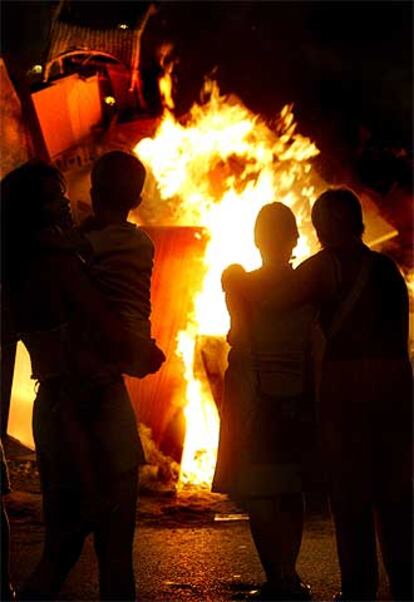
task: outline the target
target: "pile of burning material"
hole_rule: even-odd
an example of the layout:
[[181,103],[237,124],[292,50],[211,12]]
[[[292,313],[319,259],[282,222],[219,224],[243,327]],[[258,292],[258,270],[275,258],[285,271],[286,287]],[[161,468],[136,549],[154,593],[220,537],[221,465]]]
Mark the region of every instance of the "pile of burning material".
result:
[[[250,112],[237,97],[221,95],[216,83],[207,79],[201,104],[195,104],[188,114],[178,122],[170,109],[166,109],[154,136],[142,139],[134,149],[147,168],[148,175],[142,208],[137,219],[149,233],[156,246],[155,268],[153,278],[153,333],[169,359],[158,373],[143,380],[126,379],[139,421],[151,427],[155,446],[180,464],[179,486],[195,485],[209,489],[215,467],[219,426],[218,406],[222,397],[223,374],[226,366],[226,334],[229,327],[229,319],[220,282],[222,270],[232,263],[240,263],[248,270],[257,267],[260,261],[253,237],[254,221],[263,204],[278,200],[290,206],[296,214],[301,235],[294,253],[295,265],[317,249],[317,242],[310,221],[311,206],[318,194],[326,185],[312,167],[312,159],[319,153],[314,143],[297,132],[292,106],[285,106],[271,123]],[[365,238],[367,242],[380,242],[396,233],[371,209]],[[162,460],[159,468],[149,470],[148,481],[171,474]],[[365,209],[370,199],[363,199]],[[14,396],[20,393],[15,387]]]
[[243,509],[223,495],[213,493],[196,486],[179,490],[178,495],[141,495],[138,507],[137,521],[148,523],[152,523],[156,526],[171,527],[194,526],[211,526],[215,522],[227,522],[246,519]]
[[179,474],[179,466],[172,458],[167,456],[162,453],[154,442],[150,428],[141,423],[139,426],[139,434],[144,450],[146,460],[146,464],[140,467],[139,482],[139,489],[141,493],[162,494],[166,495],[175,493]]

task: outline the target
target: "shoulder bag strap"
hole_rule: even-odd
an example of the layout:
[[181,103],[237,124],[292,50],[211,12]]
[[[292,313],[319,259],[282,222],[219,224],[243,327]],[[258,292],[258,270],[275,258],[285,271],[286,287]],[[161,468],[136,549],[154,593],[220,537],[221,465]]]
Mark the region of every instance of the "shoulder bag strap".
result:
[[370,251],[363,260],[359,272],[351,289],[338,308],[331,324],[325,335],[327,340],[332,338],[339,330],[345,319],[349,314],[355,305],[361,294],[367,282],[372,262],[373,255]]

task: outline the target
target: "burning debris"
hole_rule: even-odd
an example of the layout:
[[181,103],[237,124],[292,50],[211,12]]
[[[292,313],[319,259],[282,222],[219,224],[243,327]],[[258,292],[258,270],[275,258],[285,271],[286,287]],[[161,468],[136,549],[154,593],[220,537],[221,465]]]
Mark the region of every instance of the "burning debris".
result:
[[150,428],[141,423],[139,426],[139,434],[144,450],[146,460],[146,464],[140,467],[140,474],[139,483],[140,491],[146,493],[171,493],[175,491],[179,473],[179,466],[173,459],[163,454],[158,448],[154,442]]
[[[162,444],[161,435],[175,411],[179,423],[185,406],[186,436],[180,471],[180,485],[192,483],[209,489],[215,467],[219,420],[217,406],[220,402],[222,379],[226,365],[225,335],[230,324],[220,283],[221,273],[227,265],[237,262],[252,270],[258,264],[259,257],[253,241],[253,225],[260,207],[276,198],[294,208],[302,234],[294,255],[297,264],[317,248],[315,236],[309,220],[311,206],[319,191],[326,186],[312,167],[312,160],[319,152],[314,143],[297,133],[292,106],[286,105],[271,124],[252,113],[237,97],[221,95],[217,83],[207,79],[203,92],[203,102],[195,105],[183,119],[177,120],[171,110],[166,110],[153,137],[142,139],[134,150],[148,167],[148,179],[144,193],[145,199],[139,221],[144,224],[154,241],[164,251],[160,263],[170,261],[170,255],[187,253],[174,268],[181,271],[180,305],[166,312],[166,285],[172,274],[170,263],[154,280],[155,302],[160,281],[164,290],[162,308],[154,306],[153,325],[162,331],[166,317],[175,323],[166,328],[175,338],[174,328],[179,331],[176,341],[164,348],[170,360],[160,374],[161,388],[171,401],[168,411],[153,402],[161,393],[157,378],[143,382],[143,389],[149,389],[153,407],[157,407],[157,417],[142,408],[141,382],[129,386],[132,398],[141,420],[153,428],[155,445],[179,462],[181,454],[181,443],[174,454]],[[19,350],[13,396],[28,402],[12,406],[12,432],[18,436],[24,422],[21,413],[29,414],[34,394],[28,371],[22,376],[27,359]],[[161,454],[146,470],[144,479],[149,489],[171,487],[178,468]],[[165,75],[171,79],[171,47],[163,49]],[[384,240],[390,236],[390,229],[381,224],[379,238],[376,233],[371,239]],[[374,219],[371,211],[367,234]],[[182,319],[176,316],[177,311],[183,313]]]
[[[253,226],[257,213],[263,205],[276,199],[292,207],[298,218],[301,235],[295,254],[296,264],[317,249],[317,244],[309,218],[312,203],[325,184],[312,167],[312,159],[320,153],[312,141],[298,133],[293,112],[293,105],[286,105],[273,121],[267,122],[253,113],[234,95],[222,95],[215,80],[207,79],[201,94],[202,102],[193,105],[189,113],[179,120],[174,117],[174,48],[170,42],[159,45],[157,56],[161,72],[158,81],[164,112],[154,136],[142,139],[136,146],[135,151],[148,168],[148,178],[144,192],[145,200],[138,220],[149,229],[171,227],[180,228],[190,227],[201,242],[197,251],[201,256],[185,272],[186,294],[191,298],[191,307],[179,329],[173,349],[166,349],[170,359],[161,377],[164,389],[170,387],[171,404],[180,422],[185,405],[186,436],[179,478],[181,485],[192,483],[209,488],[215,464],[219,422],[218,409],[226,360],[225,335],[229,326],[229,319],[220,285],[220,276],[225,267],[233,262],[241,263],[248,270],[257,266],[259,257],[253,241]],[[173,462],[156,449],[162,442],[158,432],[162,432],[171,416],[155,418],[153,424],[141,410],[142,399],[139,395],[131,394],[144,422],[151,425],[154,435],[154,448],[150,447],[150,454],[158,457],[146,469],[145,481],[151,489],[158,480],[168,488],[175,481],[179,458],[181,449],[175,453]],[[15,383],[14,395],[24,400],[33,398],[33,386],[28,394],[20,376]],[[396,233],[382,228],[375,240],[383,241]],[[159,394],[159,387],[152,382],[151,397]],[[166,379],[167,370],[178,372],[178,377]],[[26,362],[20,349],[17,368]],[[11,415],[12,421],[21,423],[20,417]],[[121,128],[134,129],[130,121]],[[170,450],[161,446],[168,457]]]

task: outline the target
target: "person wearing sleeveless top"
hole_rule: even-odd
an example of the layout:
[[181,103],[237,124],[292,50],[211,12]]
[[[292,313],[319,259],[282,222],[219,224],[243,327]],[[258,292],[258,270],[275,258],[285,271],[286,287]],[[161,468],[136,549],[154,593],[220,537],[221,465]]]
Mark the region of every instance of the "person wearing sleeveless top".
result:
[[247,281],[251,287],[260,286],[269,291],[276,287],[282,291],[295,274],[289,262],[298,237],[295,216],[287,206],[276,202],[263,207],[258,215],[255,228],[255,242],[261,254],[263,265],[257,270],[245,273],[241,266],[231,266],[223,273],[223,286],[231,319],[231,329],[227,337],[231,347],[228,358],[228,368],[225,375],[225,390],[222,410],[218,459],[213,485],[213,491],[228,493],[232,498],[242,501],[248,511],[252,535],[268,581],[259,593],[260,599],[279,600],[297,600],[310,599],[310,590],[299,579],[295,566],[300,547],[303,527],[303,481],[302,458],[309,437],[312,409],[307,362],[313,309],[305,306],[276,314],[268,309],[244,301],[232,290],[231,283],[234,274]]
[[[378,577],[376,538],[377,532],[393,600],[413,600],[412,561],[412,417],[413,381],[408,349],[408,294],[404,279],[395,263],[384,254],[371,251],[362,241],[364,227],[360,202],[354,192],[345,188],[333,188],[321,194],[312,208],[312,220],[322,247],[321,251],[304,262],[296,271],[297,278],[282,295],[275,289],[267,299],[268,307],[276,311],[310,302],[319,308],[319,324],[324,350],[319,369],[318,404],[323,449],[330,482],[330,500],[335,525],[342,589],[336,600],[376,600]],[[253,302],[260,300],[260,292],[240,281],[232,283],[240,295]]]

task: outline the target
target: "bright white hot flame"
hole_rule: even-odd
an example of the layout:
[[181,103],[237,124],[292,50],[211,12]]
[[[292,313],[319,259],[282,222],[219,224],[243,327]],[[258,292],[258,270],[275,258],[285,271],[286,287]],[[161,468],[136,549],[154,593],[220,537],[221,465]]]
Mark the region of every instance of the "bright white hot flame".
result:
[[[181,462],[181,482],[209,486],[214,472],[218,441],[218,414],[216,406],[206,383],[195,377],[193,373],[195,342],[197,334],[197,328],[195,324],[189,325],[186,330],[179,333],[177,343],[177,350],[183,359],[185,368],[186,390],[186,401],[185,414],[187,426],[186,441]],[[196,428],[190,428],[194,424]]]
[[312,230],[308,225],[311,205],[317,194],[310,161],[319,151],[311,141],[297,133],[291,105],[285,106],[273,124],[269,125],[249,111],[238,98],[221,96],[216,82],[207,79],[203,92],[204,102],[193,106],[185,121],[180,123],[167,110],[153,139],[143,139],[134,150],[155,177],[161,200],[153,212],[158,215],[158,223],[205,227],[210,236],[204,255],[205,275],[201,291],[194,287],[194,312],[188,318],[188,327],[178,335],[177,351],[183,359],[187,392],[186,409],[187,430],[181,467],[181,481],[207,485],[211,484],[216,458],[219,421],[215,404],[208,384],[194,375],[194,354],[197,335],[224,335],[230,326],[220,282],[223,269],[232,263],[240,263],[248,270],[260,266],[260,256],[254,244],[254,223],[261,206],[277,200],[295,209],[301,236],[295,251],[296,263],[307,256],[317,245]]

